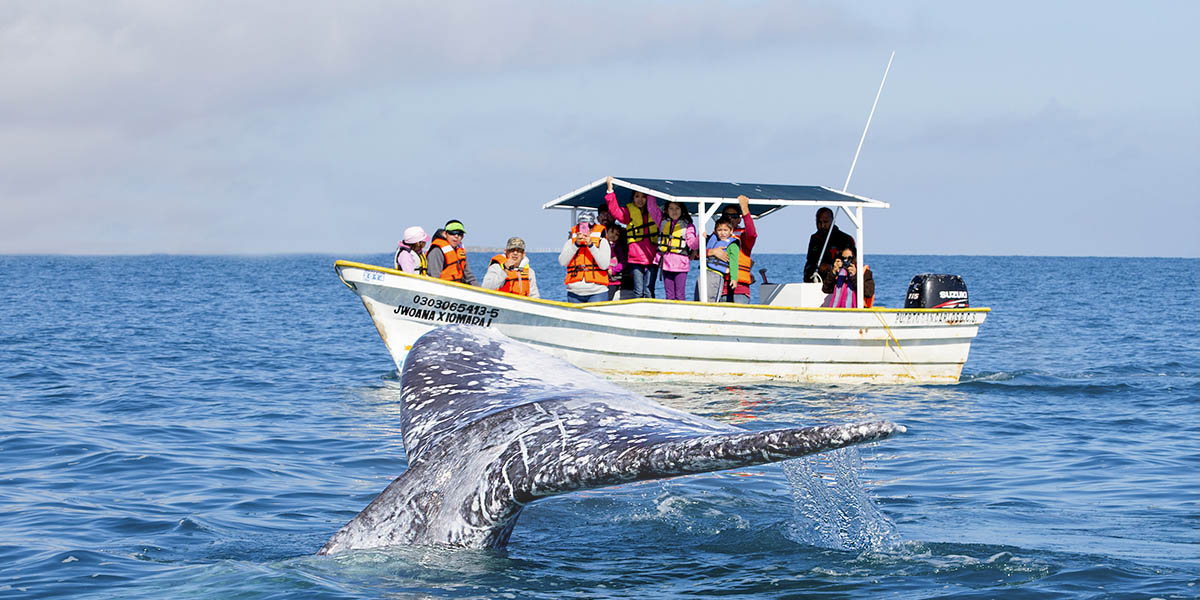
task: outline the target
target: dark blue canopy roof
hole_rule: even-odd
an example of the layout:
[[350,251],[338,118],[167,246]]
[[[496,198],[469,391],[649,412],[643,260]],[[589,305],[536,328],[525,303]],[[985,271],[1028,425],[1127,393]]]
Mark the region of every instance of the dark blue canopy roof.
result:
[[[867,198],[833,190],[823,186],[812,186],[696,181],[613,177],[613,186],[620,204],[631,202],[633,190],[641,191],[657,198],[682,202],[692,214],[699,214],[699,205],[702,201],[709,208],[716,203],[735,203],[739,195],[748,196],[752,215],[761,216],[790,205],[811,206],[864,206],[886,208],[888,204]],[[605,205],[605,179],[601,179],[545,204],[543,208],[562,208],[595,209]]]

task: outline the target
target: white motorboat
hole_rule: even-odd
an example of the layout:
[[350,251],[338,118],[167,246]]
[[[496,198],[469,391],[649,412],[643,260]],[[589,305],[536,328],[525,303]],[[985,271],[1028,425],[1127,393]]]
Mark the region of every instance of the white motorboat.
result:
[[[581,304],[529,298],[355,262],[337,261],[335,268],[342,281],[360,297],[399,369],[415,339],[438,325],[460,323],[489,327],[585,368],[614,378],[755,379],[812,382],[957,383],[972,341],[990,308],[967,308],[966,291],[942,292],[954,301],[933,303],[954,308],[824,308],[819,283],[797,283],[762,285],[759,305],[643,299]],[[763,216],[785,206],[837,206],[857,225],[858,255],[862,261],[862,210],[869,207],[887,208],[885,203],[817,186],[792,186],[613,178],[618,195],[641,191],[657,198],[682,202],[697,218],[700,237],[704,239],[704,221],[739,195],[749,196],[752,215]],[[603,205],[604,178],[548,203],[544,208],[569,209],[573,215]]]

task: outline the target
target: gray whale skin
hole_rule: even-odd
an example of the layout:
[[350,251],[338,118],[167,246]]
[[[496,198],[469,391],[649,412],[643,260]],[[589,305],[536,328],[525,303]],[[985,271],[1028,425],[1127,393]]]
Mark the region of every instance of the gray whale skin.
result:
[[750,431],[665,407],[487,328],[457,325],[435,329],[417,340],[404,363],[400,421],[409,467],[321,548],[319,554],[401,545],[503,549],[524,506],[543,497],[619,484],[769,463],[880,439],[905,428],[886,421],[761,431]]

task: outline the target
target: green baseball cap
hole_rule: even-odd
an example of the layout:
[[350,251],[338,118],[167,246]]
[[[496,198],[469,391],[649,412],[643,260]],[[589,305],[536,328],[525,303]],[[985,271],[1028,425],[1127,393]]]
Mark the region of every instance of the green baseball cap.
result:
[[466,233],[464,225],[460,221],[456,220],[452,220],[447,222],[443,229],[448,233],[455,233],[459,232]]

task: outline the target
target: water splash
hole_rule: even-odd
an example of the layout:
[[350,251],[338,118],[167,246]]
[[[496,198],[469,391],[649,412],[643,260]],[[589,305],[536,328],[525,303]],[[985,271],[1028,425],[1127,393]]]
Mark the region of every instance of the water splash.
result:
[[787,529],[787,536],[794,541],[815,546],[848,551],[889,551],[900,547],[902,541],[893,522],[881,512],[860,482],[859,473],[862,469],[862,458],[857,448],[844,448],[783,462],[783,470],[790,483],[792,496],[795,504],[793,521]]

